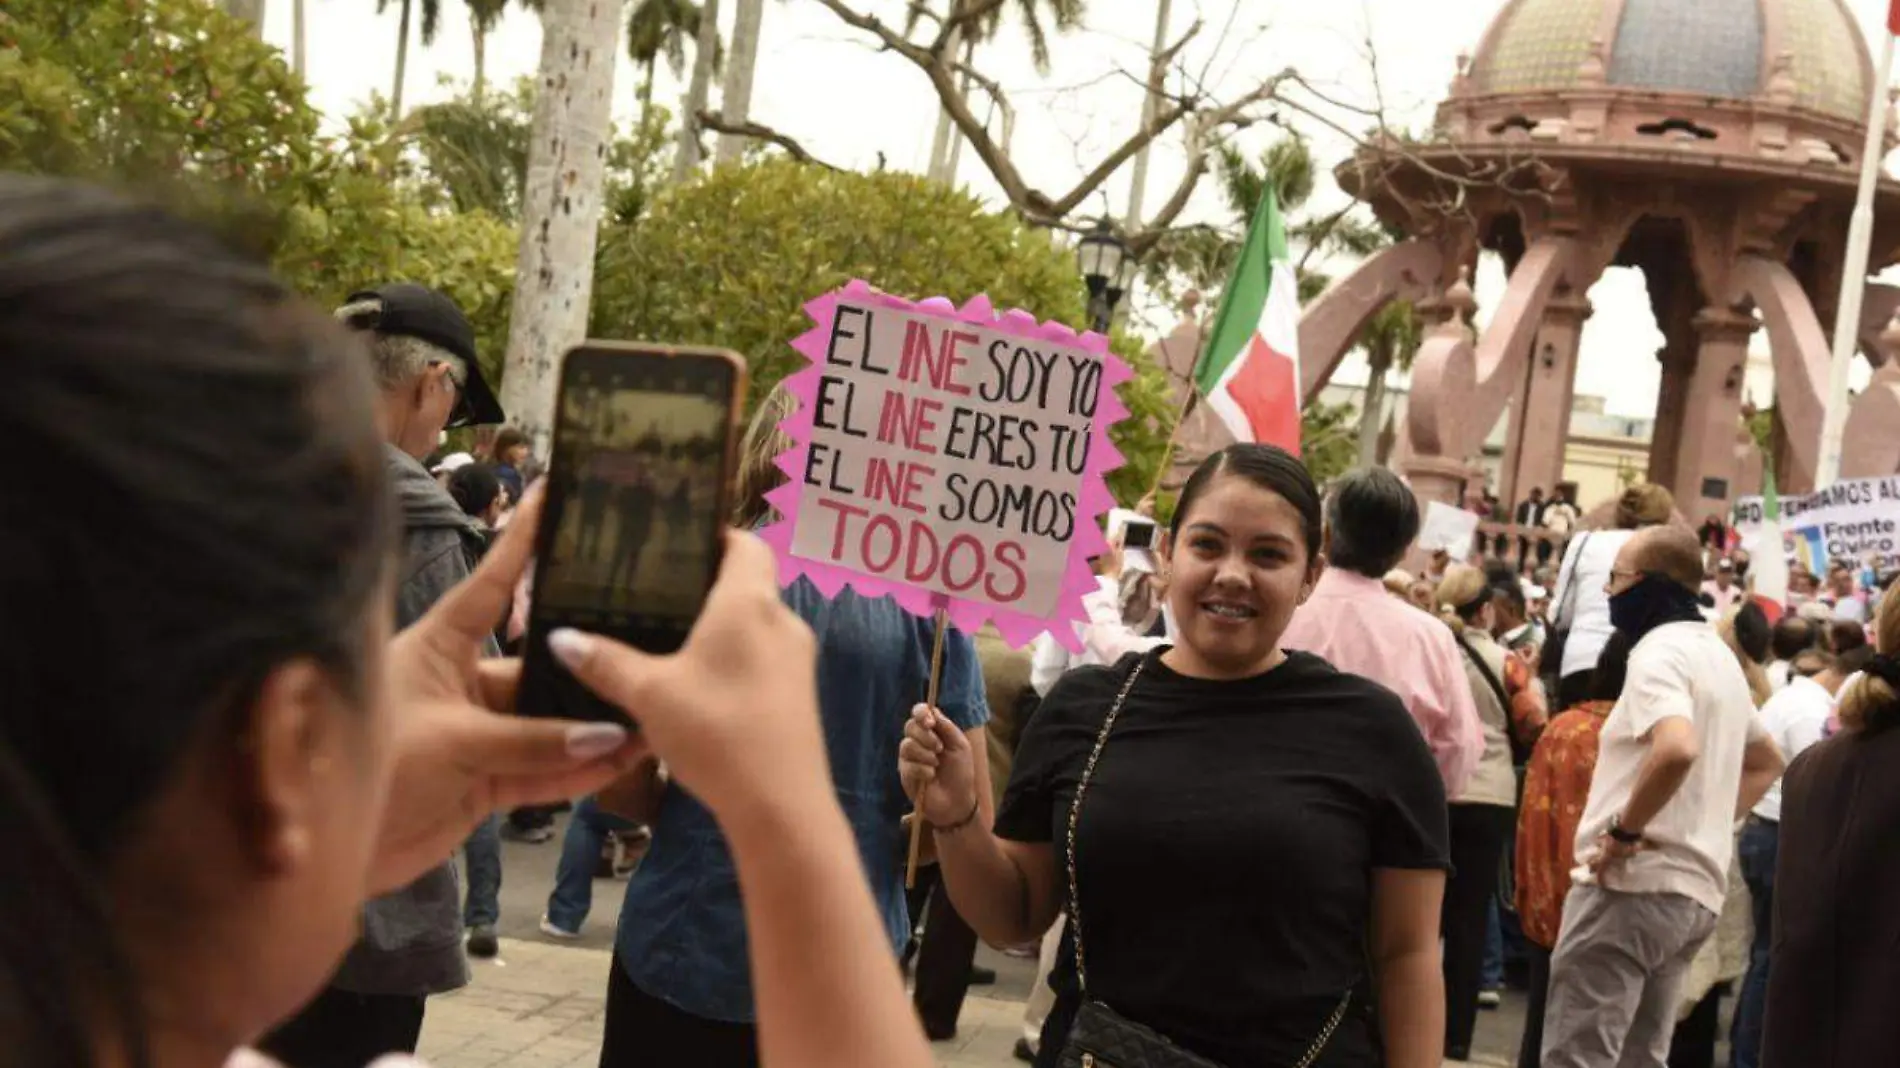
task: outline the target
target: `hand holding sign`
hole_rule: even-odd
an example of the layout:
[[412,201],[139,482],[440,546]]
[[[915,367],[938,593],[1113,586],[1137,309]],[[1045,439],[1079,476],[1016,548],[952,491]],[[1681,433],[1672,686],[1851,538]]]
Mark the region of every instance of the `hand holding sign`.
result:
[[[1013,310],[999,318],[981,295],[959,309],[942,298],[915,303],[877,292],[861,280],[806,305],[816,327],[793,343],[813,364],[785,381],[802,404],[780,427],[795,443],[777,462],[791,481],[767,496],[782,518],[761,535],[778,552],[785,581],[804,575],[828,598],[849,584],[863,596],[891,595],[907,612],[936,616],[937,634],[927,704],[934,706],[944,630],[950,621],[969,632],[989,621],[1018,648],[1045,631],[1078,650],[1083,595],[1096,587],[1088,561],[1107,547],[1096,518],[1112,504],[1104,476],[1122,461],[1106,431],[1128,413],[1111,388],[1131,376],[1107,351],[1107,340]],[[908,881],[914,883],[921,825],[913,823]]]

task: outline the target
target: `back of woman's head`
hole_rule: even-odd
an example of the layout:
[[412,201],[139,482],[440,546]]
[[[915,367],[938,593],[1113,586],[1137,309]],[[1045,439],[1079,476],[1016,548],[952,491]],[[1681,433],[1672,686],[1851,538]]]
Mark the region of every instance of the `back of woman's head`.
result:
[[1875,624],[1878,646],[1875,655],[1867,661],[1858,680],[1841,695],[1837,711],[1842,726],[1851,731],[1869,733],[1886,729],[1900,722],[1900,595],[1890,590],[1882,599]]
[[768,394],[754,414],[742,441],[735,474],[734,503],[734,523],[741,528],[751,528],[768,520],[774,511],[765,496],[785,482],[786,478],[776,463],[779,456],[792,446],[793,440],[780,428],[780,424],[794,413],[796,405],[794,396],[781,384]]
[[1229,446],[1209,456],[1197,467],[1184,486],[1173,514],[1170,530],[1176,541],[1188,515],[1218,476],[1231,476],[1278,495],[1288,501],[1300,515],[1303,540],[1309,561],[1319,555],[1322,537],[1322,514],[1319,491],[1310,474],[1298,458],[1275,446],[1243,443]]
[[1461,633],[1468,627],[1476,623],[1484,608],[1490,604],[1494,592],[1489,585],[1484,571],[1470,565],[1454,564],[1447,568],[1445,575],[1436,586],[1434,598],[1441,614],[1457,633]]
[[[275,668],[295,658],[316,662],[345,690],[365,683],[364,620],[379,590],[393,527],[366,368],[356,347],[329,318],[303,308],[265,269],[232,257],[195,227],[88,187],[0,175],[0,349],[9,359],[0,417],[24,457],[0,483],[0,600],[9,622],[0,641],[0,803],[1,913],[19,937],[0,939],[0,1032],[23,1063],[89,1064],[92,1026],[112,1019],[137,1062],[139,1026],[121,946],[125,916],[111,912],[112,883],[140,877],[120,870],[126,845],[152,833],[141,819],[190,757],[245,746],[243,712]],[[235,755],[212,764],[239,773]],[[245,820],[245,813],[218,812],[206,818]]]
[[481,517],[489,510],[501,493],[501,483],[493,467],[485,464],[471,463],[459,467],[449,476],[447,489],[464,513],[472,517]]
[[1619,630],[1613,633],[1600,653],[1592,675],[1589,698],[1596,701],[1616,701],[1620,699],[1626,682],[1629,659],[1634,643],[1625,632]]
[[1615,524],[1620,529],[1632,530],[1669,523],[1674,513],[1674,501],[1672,493],[1666,488],[1654,483],[1640,483],[1627,488],[1620,497],[1615,510]]

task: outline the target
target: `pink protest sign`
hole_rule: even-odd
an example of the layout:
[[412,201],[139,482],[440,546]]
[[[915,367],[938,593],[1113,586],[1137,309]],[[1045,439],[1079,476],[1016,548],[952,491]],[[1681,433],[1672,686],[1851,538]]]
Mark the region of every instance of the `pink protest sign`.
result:
[[1045,631],[1074,648],[1074,624],[1084,618],[1080,598],[1097,587],[1087,560],[1107,548],[1096,517],[1113,505],[1104,477],[1123,460],[1108,439],[1108,428],[1128,414],[1112,388],[1132,376],[1098,333],[1082,334],[1017,309],[998,315],[982,295],[958,308],[943,297],[916,303],[880,293],[860,280],[805,305],[816,327],[792,343],[812,364],[785,380],[800,406],[781,426],[795,444],[777,460],[790,481],[767,497],[782,517],[762,533],[778,554],[784,582],[803,574],[829,597],[848,584],[865,596],[892,595],[907,611],[924,616],[941,609],[966,632],[992,620],[1007,641],[1018,647]]

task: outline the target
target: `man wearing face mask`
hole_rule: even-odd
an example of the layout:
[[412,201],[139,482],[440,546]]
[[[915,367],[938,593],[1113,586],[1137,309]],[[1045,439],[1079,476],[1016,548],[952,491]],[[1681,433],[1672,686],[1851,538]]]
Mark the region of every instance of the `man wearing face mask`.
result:
[[1639,532],[1618,552],[1607,588],[1612,625],[1633,642],[1623,694],[1602,727],[1598,763],[1576,839],[1576,868],[1552,962],[1542,1058],[1543,1068],[1602,1068],[1665,1065],[1681,986],[1698,948],[1712,933],[1726,896],[1735,820],[1755,806],[1783,769],[1783,758],[1758,721],[1743,670],[1714,628],[1703,620],[1697,599],[1704,568],[1695,534],[1673,527],[1653,527]]
[[[436,291],[414,284],[393,284],[352,294],[336,317],[363,334],[382,401],[380,416],[387,474],[402,511],[404,534],[396,588],[396,627],[408,627],[470,573],[486,544],[486,534],[420,462],[435,448],[445,429],[503,422],[502,410],[480,374],[471,326],[453,302]],[[370,902],[364,909],[363,932],[324,992],[259,1046],[283,1063],[301,1068],[361,1068],[386,1052],[415,1052],[427,997],[466,986],[469,975],[462,942],[465,918],[459,880],[450,857],[442,865],[404,889]],[[470,953],[492,957],[501,861],[493,818],[467,842],[471,888],[467,911]],[[492,642],[487,655],[500,654]]]

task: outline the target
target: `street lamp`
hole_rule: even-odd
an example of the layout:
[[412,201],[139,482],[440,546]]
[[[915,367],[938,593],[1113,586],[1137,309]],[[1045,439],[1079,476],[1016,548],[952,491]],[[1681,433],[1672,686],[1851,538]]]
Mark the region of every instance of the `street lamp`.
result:
[[1092,329],[1104,333],[1108,331],[1117,306],[1132,285],[1139,265],[1107,219],[1098,221],[1094,228],[1077,243],[1077,263],[1089,291],[1089,312]]

